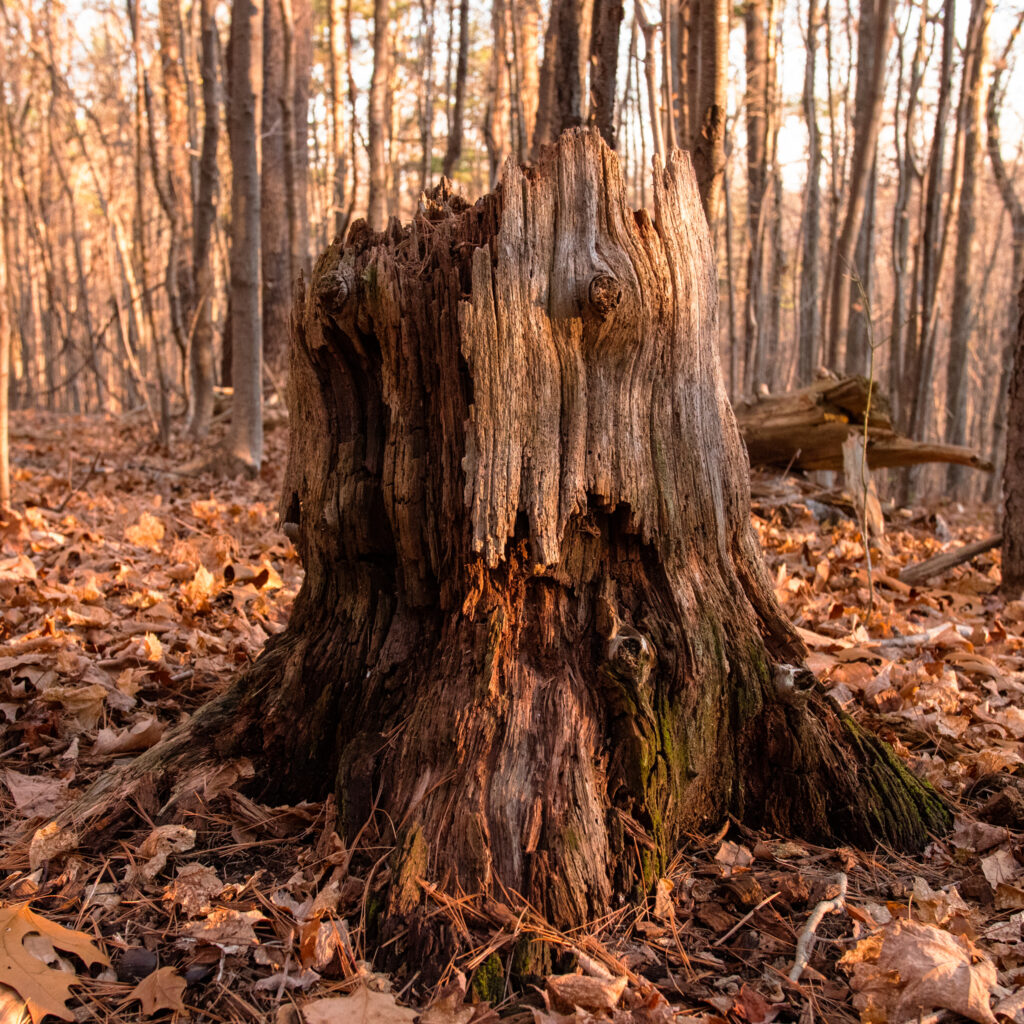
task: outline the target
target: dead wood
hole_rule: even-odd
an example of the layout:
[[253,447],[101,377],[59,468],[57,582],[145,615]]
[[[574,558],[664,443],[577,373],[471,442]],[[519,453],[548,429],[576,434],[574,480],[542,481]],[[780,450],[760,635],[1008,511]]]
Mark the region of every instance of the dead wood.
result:
[[991,472],[993,465],[972,450],[961,446],[915,441],[898,433],[893,426],[888,398],[875,386],[869,389],[868,379],[859,376],[836,380],[826,378],[800,390],[739,402],[734,409],[740,432],[746,444],[751,465],[775,465],[806,470],[843,470],[842,446],[853,433],[863,433],[867,417],[867,456],[869,468],[904,467],[929,462],[943,462],[960,464]]
[[921,562],[906,567],[899,575],[899,581],[911,585],[920,585],[954,567],[965,563],[982,554],[1000,546],[1003,541],[1002,535],[997,535],[939,554]]

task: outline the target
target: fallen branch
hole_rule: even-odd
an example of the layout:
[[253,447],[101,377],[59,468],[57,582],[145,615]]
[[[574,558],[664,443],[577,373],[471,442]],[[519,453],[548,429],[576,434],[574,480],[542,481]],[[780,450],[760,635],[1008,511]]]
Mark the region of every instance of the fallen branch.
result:
[[826,914],[839,912],[845,907],[848,879],[844,872],[840,872],[836,877],[839,887],[838,895],[833,899],[819,902],[815,907],[798,939],[793,967],[788,975],[789,981],[798,982],[804,970],[807,966],[817,929]]
[[954,550],[936,555],[926,560],[906,567],[899,574],[899,581],[909,585],[920,585],[954,567],[965,563],[982,554],[1000,546],[1003,540],[1001,534],[986,539],[962,546]]
[[823,380],[800,390],[737,403],[735,410],[736,420],[747,447],[751,465],[770,465],[808,470],[843,470],[842,446],[852,434],[860,434],[865,439],[867,463],[870,469],[907,466],[928,462],[950,462],[990,471],[994,466],[975,452],[965,447],[916,441],[901,435],[893,428],[888,399],[875,388],[869,397],[869,383],[864,377],[851,377],[838,380]]

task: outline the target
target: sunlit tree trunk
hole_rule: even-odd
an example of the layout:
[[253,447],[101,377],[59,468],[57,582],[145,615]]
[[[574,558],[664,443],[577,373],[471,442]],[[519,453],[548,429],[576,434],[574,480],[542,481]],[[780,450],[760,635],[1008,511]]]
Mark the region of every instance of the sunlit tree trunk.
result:
[[390,111],[388,84],[391,55],[389,0],[374,0],[373,66],[369,98],[368,149],[369,173],[368,220],[373,230],[383,230],[387,220],[387,166],[386,135],[389,129]]
[[1006,435],[1006,457],[1003,474],[1003,506],[1002,591],[1008,598],[1019,598],[1024,588],[1024,280],[1022,280],[1018,301],[1018,320],[1008,396],[1008,419]]
[[590,48],[590,100],[588,122],[599,130],[606,143],[613,148],[615,144],[615,115],[616,85],[620,30],[624,12],[623,0],[593,0],[593,9]]
[[[963,97],[958,127],[963,139],[963,173],[957,221],[956,265],[959,272],[954,274],[947,373],[945,438],[948,443],[964,445],[967,435],[967,396],[969,371],[968,360],[969,342],[974,329],[975,305],[975,275],[969,271],[976,261],[975,241],[979,180],[983,150],[983,127],[987,57],[987,38],[993,0],[973,0],[963,79]],[[963,469],[950,466],[947,472],[948,487],[955,491],[963,482]]]
[[822,162],[821,137],[816,111],[817,36],[820,25],[820,9],[817,0],[808,0],[806,39],[806,55],[802,104],[808,135],[807,174],[802,219],[802,251],[799,299],[799,333],[797,383],[808,384],[813,378],[820,359],[821,331],[819,270],[821,263],[821,214],[820,183]]
[[205,437],[213,414],[215,377],[213,308],[215,284],[211,254],[212,229],[215,217],[219,177],[217,155],[220,127],[220,105],[218,101],[218,59],[219,41],[215,12],[215,0],[200,0],[200,65],[203,113],[203,128],[193,223],[193,270],[197,305],[195,326],[190,353],[190,430],[196,437]]
[[[462,152],[463,143],[466,82],[468,73],[470,29],[469,0],[461,0],[459,11],[459,36],[454,85],[454,98],[451,108],[451,126],[443,163],[443,176],[452,179]],[[376,4],[381,4],[381,0],[376,0]]]
[[259,472],[263,451],[262,396],[262,327],[260,281],[261,223],[260,139],[263,55],[263,0],[233,0],[228,65],[229,96],[228,129],[232,177],[230,280],[230,301],[233,399],[231,427],[227,443],[229,453],[250,472]]
[[858,38],[853,152],[847,194],[847,204],[831,268],[828,332],[830,349],[837,357],[845,351],[851,291],[851,277],[860,270],[854,266],[856,240],[863,215],[881,120],[889,44],[892,34],[892,0],[862,0]]

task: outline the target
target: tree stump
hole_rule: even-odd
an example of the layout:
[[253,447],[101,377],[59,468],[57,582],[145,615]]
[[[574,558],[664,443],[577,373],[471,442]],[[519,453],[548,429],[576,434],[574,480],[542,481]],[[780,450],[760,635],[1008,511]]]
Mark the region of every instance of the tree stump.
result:
[[371,817],[399,849],[386,913],[401,920],[417,913],[421,879],[468,893],[518,892],[559,927],[577,925],[647,891],[687,832],[715,827],[730,812],[747,824],[816,840],[917,847],[950,820],[943,804],[884,744],[856,727],[803,668],[804,648],[778,607],[749,519],[747,460],[719,372],[716,263],[689,158],[679,151],[654,172],[654,215],[629,209],[617,159],[593,129],[566,132],[531,169],[508,164],[499,190],[470,207],[442,184],[410,225],[375,234],[360,223],[322,255],[293,319],[290,395],[291,444],[282,507],[307,573],[289,625],[228,694],[141,764],[245,753],[256,759],[267,799],[336,793],[341,831],[350,840]]

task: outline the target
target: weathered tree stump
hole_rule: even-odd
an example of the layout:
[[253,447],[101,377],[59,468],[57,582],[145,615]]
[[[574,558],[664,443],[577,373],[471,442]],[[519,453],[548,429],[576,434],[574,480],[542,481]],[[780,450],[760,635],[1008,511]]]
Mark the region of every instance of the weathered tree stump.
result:
[[719,374],[715,262],[689,159],[678,151],[654,175],[655,216],[629,210],[617,160],[595,131],[573,130],[548,149],[534,169],[507,165],[500,189],[470,207],[442,186],[410,225],[375,234],[360,224],[323,254],[294,320],[290,392],[291,444],[283,503],[307,573],[288,628],[224,697],[140,765],[243,753],[255,758],[269,798],[337,794],[342,832],[349,838],[374,814],[400,851],[387,912],[400,919],[417,911],[420,878],[469,893],[519,892],[558,925],[577,925],[648,888],[687,831],[714,827],[727,814],[788,835],[915,848],[949,821],[944,805],[886,746],[858,728],[803,669],[804,648],[779,608],[750,524],[746,457]]

